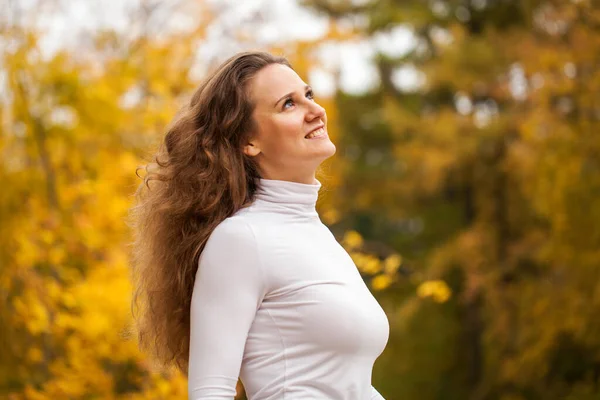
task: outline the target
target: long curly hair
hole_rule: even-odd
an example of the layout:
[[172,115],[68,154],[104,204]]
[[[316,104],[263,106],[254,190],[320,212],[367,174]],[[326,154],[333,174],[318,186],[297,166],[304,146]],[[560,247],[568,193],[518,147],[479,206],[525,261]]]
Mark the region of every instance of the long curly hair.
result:
[[133,232],[131,262],[133,330],[141,350],[150,354],[160,367],[176,367],[187,375],[188,366],[190,331],[190,304],[200,255],[211,233],[220,222],[252,202],[256,187],[256,178],[260,178],[258,166],[252,158],[244,154],[243,149],[254,126],[252,115],[254,107],[248,93],[248,84],[258,71],[270,64],[278,63],[291,67],[287,59],[262,52],[243,52],[235,55],[222,64],[197,88],[190,101],[176,116],[150,163],[135,170],[144,169],[146,173],[135,194],[136,202],[129,211],[128,222]]

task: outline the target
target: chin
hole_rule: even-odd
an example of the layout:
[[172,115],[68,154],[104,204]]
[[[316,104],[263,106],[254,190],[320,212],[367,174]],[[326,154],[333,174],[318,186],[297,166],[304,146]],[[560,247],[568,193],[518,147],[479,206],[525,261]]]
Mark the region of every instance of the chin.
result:
[[331,156],[335,154],[337,149],[335,145],[332,141],[329,140],[328,142],[330,149],[331,154],[329,155]]
[[332,156],[336,153],[336,147],[330,140],[325,147],[325,145],[322,147],[324,147],[320,154],[321,155],[323,160],[324,160]]

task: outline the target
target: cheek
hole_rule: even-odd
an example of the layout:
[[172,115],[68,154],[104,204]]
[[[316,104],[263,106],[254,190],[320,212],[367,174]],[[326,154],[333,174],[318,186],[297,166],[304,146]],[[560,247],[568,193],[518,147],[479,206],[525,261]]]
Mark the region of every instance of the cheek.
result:
[[277,124],[277,129],[282,136],[293,137],[297,137],[302,135],[304,124],[304,120],[303,116],[299,113],[290,113],[288,114],[284,114],[279,118],[273,121]]
[[283,115],[273,121],[274,127],[273,132],[276,140],[279,144],[279,147],[284,147],[293,145],[297,146],[298,142],[305,139],[303,138],[304,131],[304,122],[302,116],[290,113],[289,115]]
[[287,115],[281,115],[271,119],[262,121],[263,139],[263,146],[265,153],[272,157],[277,158],[283,154],[289,155],[295,152],[302,151],[300,147],[304,145],[304,129],[305,129],[303,117],[295,113],[290,113]]

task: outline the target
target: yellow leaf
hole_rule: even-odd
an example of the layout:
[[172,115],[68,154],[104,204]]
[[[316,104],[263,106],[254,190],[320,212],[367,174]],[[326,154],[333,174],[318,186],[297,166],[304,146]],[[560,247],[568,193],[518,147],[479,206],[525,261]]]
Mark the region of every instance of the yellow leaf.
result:
[[340,220],[340,213],[335,209],[331,208],[326,210],[321,214],[321,216],[323,220],[326,224],[333,224]]
[[394,275],[401,264],[402,262],[402,258],[399,254],[394,254],[389,256],[384,260],[384,272],[389,275]]
[[48,231],[42,231],[40,234],[40,238],[42,239],[43,243],[47,244],[51,244],[52,243],[54,238],[54,234],[52,232]]
[[372,255],[356,252],[352,252],[351,256],[360,271],[366,274],[373,275],[380,272],[382,268],[382,265],[378,258]]
[[24,393],[25,398],[29,400],[47,400],[48,397],[41,392],[38,391],[29,384],[25,386]]
[[51,281],[46,284],[46,290],[49,297],[54,300],[59,298],[61,294],[61,289],[58,284],[54,281]]
[[443,303],[449,299],[451,295],[451,290],[445,282],[440,280],[432,280],[421,283],[417,289],[417,295],[422,298],[431,297],[435,301],[439,303]]
[[374,290],[382,290],[388,287],[389,287],[392,282],[392,280],[390,276],[383,274],[375,276],[371,282],[371,285]]
[[27,359],[32,362],[35,363],[40,363],[43,359],[43,355],[42,351],[38,348],[34,347],[30,347],[27,353]]
[[49,261],[54,265],[58,265],[62,263],[64,261],[66,254],[64,247],[60,246],[54,246],[49,250],[48,257]]
[[361,235],[357,232],[353,230],[351,230],[346,232],[342,241],[345,247],[349,249],[353,249],[361,247],[363,244],[363,239]]
[[77,303],[77,302],[75,298],[72,293],[66,292],[62,294],[62,303],[65,307],[70,308],[74,307]]

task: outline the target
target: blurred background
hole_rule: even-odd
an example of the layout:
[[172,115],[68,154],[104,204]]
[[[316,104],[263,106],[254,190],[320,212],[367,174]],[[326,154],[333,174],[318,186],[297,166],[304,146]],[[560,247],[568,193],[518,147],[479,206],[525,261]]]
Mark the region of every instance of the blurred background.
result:
[[[246,0],[86,0],[0,0],[0,243],[0,399],[187,399],[187,382],[181,374],[156,370],[138,349],[130,327],[129,230],[124,221],[140,181],[134,171],[154,150],[171,119],[209,70],[239,50],[260,49],[287,56],[301,76],[314,87],[316,98],[328,110],[330,135],[339,150],[318,175],[324,186],[318,205],[321,217],[352,256],[368,285],[388,315],[391,331],[387,347],[374,366],[372,383],[386,399],[453,400],[600,399],[600,60],[600,4],[595,0]],[[245,399],[241,384],[238,399]]]

